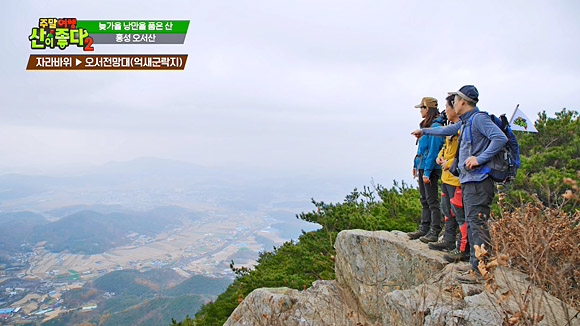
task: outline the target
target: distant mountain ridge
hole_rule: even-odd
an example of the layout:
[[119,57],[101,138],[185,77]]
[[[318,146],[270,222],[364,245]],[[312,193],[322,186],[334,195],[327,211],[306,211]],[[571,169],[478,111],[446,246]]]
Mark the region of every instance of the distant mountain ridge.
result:
[[[152,236],[160,233],[169,225],[181,225],[184,220],[194,221],[199,214],[180,207],[172,206],[159,207],[146,212],[116,211],[102,213],[91,210],[84,210],[74,211],[84,206],[74,206],[55,211],[62,212],[68,209],[74,212],[55,221],[51,222],[39,214],[28,212],[0,213],[0,225],[11,226],[12,231],[0,238],[0,251],[17,252],[21,250],[21,244],[26,243],[33,245],[38,242],[47,241],[45,249],[58,253],[66,250],[71,253],[94,254],[102,253],[117,246],[123,245],[131,242],[125,237],[132,232]],[[116,206],[98,206],[96,207],[111,209]]]
[[100,213],[106,213],[121,212],[128,213],[135,212],[121,205],[111,205],[96,204],[92,205],[75,205],[62,207],[49,210],[45,212],[46,215],[53,218],[59,218],[86,210],[90,211],[94,211]]

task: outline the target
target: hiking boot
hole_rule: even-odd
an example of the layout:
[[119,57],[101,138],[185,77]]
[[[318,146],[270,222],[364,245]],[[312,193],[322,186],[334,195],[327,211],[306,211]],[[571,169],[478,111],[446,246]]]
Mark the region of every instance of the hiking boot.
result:
[[453,250],[456,246],[455,242],[439,241],[438,242],[432,243],[428,243],[428,247],[433,250],[444,251],[449,251]]
[[468,262],[470,258],[470,254],[467,251],[461,252],[455,248],[451,253],[447,254],[446,253],[443,257],[447,262],[452,263],[457,263],[461,261],[463,261]]
[[416,231],[408,233],[407,234],[410,239],[413,240],[417,239],[427,234],[427,232],[424,232],[420,230],[419,230],[417,231]]
[[479,273],[472,270],[469,272],[457,275],[455,275],[454,279],[459,282],[461,283],[468,284],[478,284],[483,283],[483,277]]
[[436,242],[438,241],[438,236],[434,233],[430,232],[425,235],[419,238],[419,240],[425,243]]

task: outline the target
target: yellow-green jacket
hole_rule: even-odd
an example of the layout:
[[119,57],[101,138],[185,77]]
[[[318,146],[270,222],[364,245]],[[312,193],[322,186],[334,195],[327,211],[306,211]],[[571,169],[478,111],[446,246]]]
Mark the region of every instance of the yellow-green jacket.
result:
[[460,186],[459,178],[454,176],[449,172],[449,168],[452,164],[456,154],[458,146],[459,131],[457,135],[451,136],[446,137],[445,142],[441,150],[437,156],[442,159],[447,161],[443,168],[442,175],[442,183],[448,184],[456,187]]

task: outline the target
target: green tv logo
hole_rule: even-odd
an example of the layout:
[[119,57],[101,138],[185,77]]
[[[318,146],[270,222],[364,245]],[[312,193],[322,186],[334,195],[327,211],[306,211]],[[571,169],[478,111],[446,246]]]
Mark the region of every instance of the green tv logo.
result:
[[62,51],[71,45],[75,45],[78,47],[83,47],[83,51],[94,51],[93,44],[93,38],[89,34],[87,30],[83,28],[78,28],[76,18],[40,18],[39,20],[38,27],[32,27],[31,34],[28,39],[31,43],[31,48],[34,50],[43,50],[48,48],[53,49],[57,47]]

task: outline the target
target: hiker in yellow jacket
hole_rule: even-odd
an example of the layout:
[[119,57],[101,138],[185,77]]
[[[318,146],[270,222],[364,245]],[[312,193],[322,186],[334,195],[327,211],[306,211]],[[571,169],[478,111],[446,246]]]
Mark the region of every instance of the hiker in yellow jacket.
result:
[[[467,231],[467,223],[465,223],[465,214],[463,209],[461,193],[461,185],[458,177],[454,176],[449,170],[455,158],[458,148],[459,131],[458,134],[446,137],[444,145],[439,154],[436,161],[442,168],[442,185],[441,202],[443,213],[445,216],[445,229],[442,241],[427,244],[430,249],[444,251],[453,251],[449,254],[443,257],[450,262],[469,261],[469,251]],[[448,119],[448,123],[460,123],[460,119],[453,109],[453,104],[454,96],[450,95],[446,100],[446,106],[445,111]],[[456,243],[457,230],[458,226],[461,234],[460,240]]]

